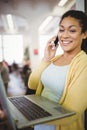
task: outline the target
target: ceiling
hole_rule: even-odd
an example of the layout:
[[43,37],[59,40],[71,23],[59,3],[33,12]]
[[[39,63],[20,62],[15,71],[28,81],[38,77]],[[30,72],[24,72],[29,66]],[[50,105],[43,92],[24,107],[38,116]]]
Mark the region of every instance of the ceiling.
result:
[[[6,33],[23,33],[29,31],[30,28],[33,23],[35,24],[35,22],[38,23],[38,27],[40,26],[43,21],[44,20],[45,20],[47,16],[51,15],[53,16],[50,22],[44,28],[42,31],[42,34],[48,33],[56,29],[56,28],[58,24],[59,19],[62,13],[66,10],[71,9],[75,9],[75,0],[68,0],[68,1],[63,7],[59,7],[58,4],[59,0],[0,0],[0,32],[1,34]],[[10,29],[8,25],[7,16],[9,14],[13,15],[12,16],[12,17],[14,28],[13,30]]]

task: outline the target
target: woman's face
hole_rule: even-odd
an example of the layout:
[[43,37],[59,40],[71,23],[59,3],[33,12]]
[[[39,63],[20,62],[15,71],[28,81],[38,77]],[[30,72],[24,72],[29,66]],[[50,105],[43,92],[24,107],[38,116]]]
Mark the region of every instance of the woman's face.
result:
[[70,52],[75,51],[76,52],[77,50],[77,52],[81,50],[81,46],[82,40],[84,37],[84,33],[81,33],[82,28],[81,27],[78,20],[74,18],[69,16],[69,17],[64,18],[61,22],[59,26],[59,30],[58,35],[59,41],[61,46],[65,53],[66,52]]

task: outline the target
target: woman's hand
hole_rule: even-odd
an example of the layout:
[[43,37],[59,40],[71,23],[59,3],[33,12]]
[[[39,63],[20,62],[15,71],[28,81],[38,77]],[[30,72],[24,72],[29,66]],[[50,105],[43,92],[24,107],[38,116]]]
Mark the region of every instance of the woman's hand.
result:
[[53,37],[48,41],[45,49],[44,56],[43,60],[48,61],[49,61],[55,56],[57,48],[58,48],[58,43],[55,47],[54,42],[56,38],[56,37],[57,36]]

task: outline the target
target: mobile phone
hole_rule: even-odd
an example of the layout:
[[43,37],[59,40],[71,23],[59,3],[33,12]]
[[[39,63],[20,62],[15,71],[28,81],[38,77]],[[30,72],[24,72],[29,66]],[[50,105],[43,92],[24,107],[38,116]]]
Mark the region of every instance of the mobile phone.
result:
[[56,36],[56,38],[54,42],[55,46],[58,44],[58,36]]

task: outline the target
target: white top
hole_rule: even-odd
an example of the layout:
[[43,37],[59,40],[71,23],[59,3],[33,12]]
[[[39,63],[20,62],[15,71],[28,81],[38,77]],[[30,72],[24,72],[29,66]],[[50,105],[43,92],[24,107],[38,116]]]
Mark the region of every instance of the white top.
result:
[[59,101],[63,93],[64,88],[66,80],[66,77],[67,71],[69,67],[69,65],[61,66],[57,66],[52,63],[52,64],[49,65],[43,72],[41,76],[41,80],[44,87],[43,91],[42,92],[42,96],[46,97],[47,98],[56,102],[60,102]]

